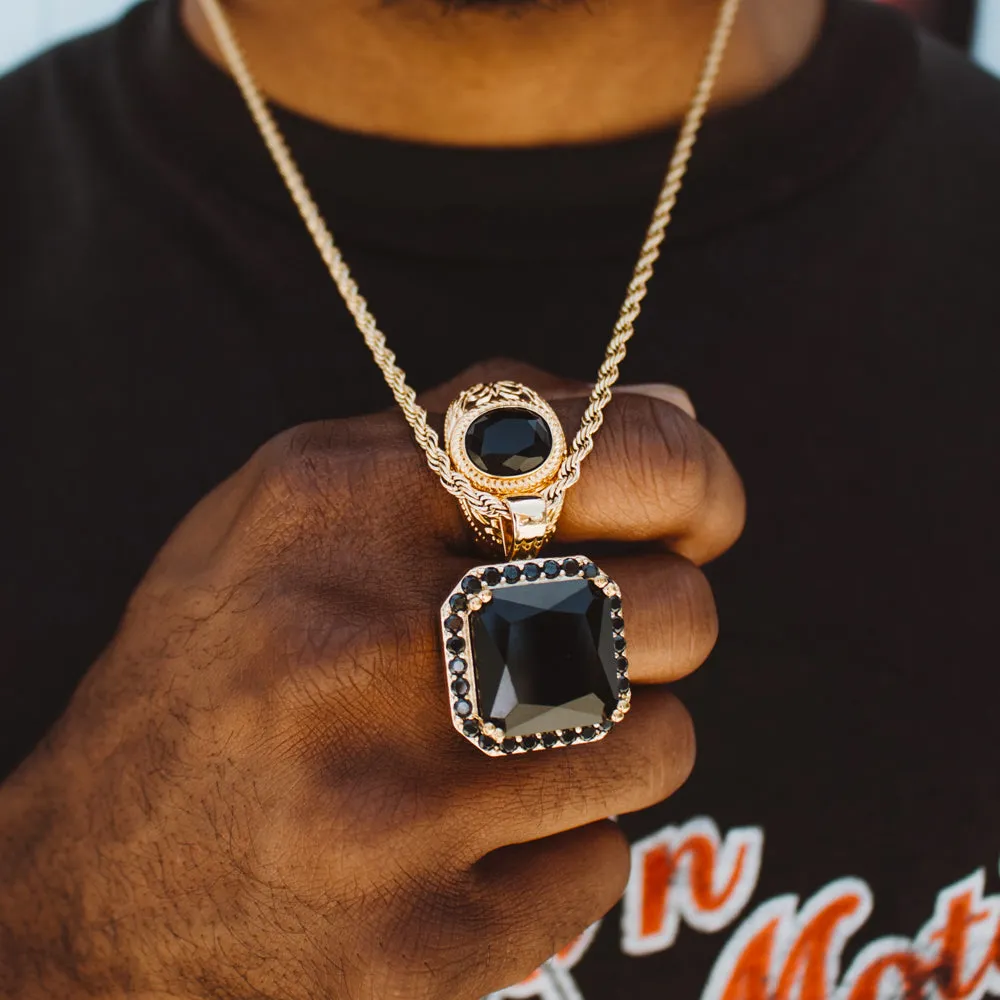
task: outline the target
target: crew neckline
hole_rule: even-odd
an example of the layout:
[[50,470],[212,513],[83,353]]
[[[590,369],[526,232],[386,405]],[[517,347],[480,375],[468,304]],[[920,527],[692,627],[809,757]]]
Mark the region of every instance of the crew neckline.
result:
[[[463,253],[525,253],[524,225],[531,221],[537,251],[572,255],[635,245],[660,185],[677,133],[677,124],[606,142],[511,148],[441,146],[390,139],[334,128],[278,106],[272,108],[312,191],[338,234],[407,251],[432,252],[441,247],[462,247]],[[839,171],[875,140],[915,84],[918,50],[915,30],[906,15],[867,0],[828,0],[823,27],[812,49],[794,71],[766,93],[708,114],[671,227],[671,243],[711,232],[792,198]],[[203,181],[260,210],[298,217],[232,80],[194,45],[180,21],[179,0],[145,0],[121,22],[118,66],[137,121],[150,143],[165,148]]]

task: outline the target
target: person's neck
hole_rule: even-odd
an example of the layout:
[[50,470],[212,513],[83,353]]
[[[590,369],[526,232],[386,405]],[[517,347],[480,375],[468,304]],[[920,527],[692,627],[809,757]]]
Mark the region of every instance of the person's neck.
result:
[[[226,10],[262,90],[276,103],[329,125],[390,138],[466,146],[537,145],[609,139],[657,127],[679,119],[686,108],[716,19],[718,0],[545,0],[519,9],[443,8],[438,0],[225,0]],[[744,0],[716,89],[715,104],[737,103],[774,86],[803,60],[820,28],[825,0]],[[196,0],[183,0],[183,20],[195,43],[217,63],[220,58]]]

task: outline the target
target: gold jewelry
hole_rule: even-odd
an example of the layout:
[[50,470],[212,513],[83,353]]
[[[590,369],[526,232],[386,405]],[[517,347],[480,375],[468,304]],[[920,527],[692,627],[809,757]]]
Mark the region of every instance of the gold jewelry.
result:
[[[561,491],[548,503],[543,494],[556,480],[567,452],[564,435],[556,413],[541,396],[518,382],[505,381],[473,385],[451,403],[445,417],[444,440],[454,468],[476,487],[502,500],[508,509],[500,519],[482,515],[461,496],[458,501],[479,539],[511,560],[535,556],[553,532],[562,503]],[[495,435],[506,426],[522,439],[508,447],[487,451],[487,435]],[[470,453],[470,442],[480,443]]]
[[[619,688],[629,691],[622,629],[607,623],[620,622],[621,599],[616,587],[585,557],[536,565],[523,560],[535,557],[554,532],[566,491],[578,481],[582,462],[591,451],[622,362],[706,112],[741,0],[721,0],[714,31],[691,103],[687,110],[630,283],[580,426],[568,448],[556,415],[540,396],[518,383],[504,382],[467,388],[449,407],[445,430],[446,451],[427,418],[348,268],[257,85],[218,0],[198,0],[220,50],[284,182],[330,274],[429,464],[446,490],[456,497],[477,538],[510,561],[504,568],[479,567],[471,571],[441,608],[453,726],[487,753],[497,755],[602,738],[629,707],[619,699]],[[477,644],[483,647],[532,620],[520,614],[547,587],[546,607],[533,616],[553,620],[562,613],[548,604],[590,604],[582,615],[596,622],[592,639],[599,665],[581,682],[588,692],[579,698],[562,698],[573,683],[560,689],[561,708],[547,710],[535,697],[542,689],[540,661],[530,670],[514,671],[506,649],[495,651],[506,666],[486,696]],[[488,458],[468,438],[474,424],[483,437],[525,441],[525,447],[504,457],[487,444]],[[531,690],[538,732],[521,732],[525,725],[510,723],[526,705]],[[484,613],[497,589],[507,587],[506,615]],[[580,706],[592,695],[600,701],[601,709]],[[483,591],[474,610],[469,598]]]

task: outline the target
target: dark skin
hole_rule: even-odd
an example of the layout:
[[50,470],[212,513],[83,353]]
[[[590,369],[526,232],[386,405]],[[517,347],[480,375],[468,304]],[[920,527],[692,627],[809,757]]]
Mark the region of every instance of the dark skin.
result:
[[[425,142],[480,146],[525,145],[602,140],[660,126],[683,117],[718,15],[718,0],[513,0],[483,0],[446,4],[421,0],[226,0],[225,8],[262,90],[277,102],[325,123],[352,130]],[[715,106],[743,101],[774,86],[801,62],[819,32],[825,0],[743,0],[715,92]],[[183,0],[183,15],[193,40],[211,57],[218,59],[211,34],[195,0]]]
[[[193,509],[170,538],[133,596],[117,636],[87,674],[63,719],[0,791],[0,993],[14,1000],[90,998],[144,1000],[473,1000],[520,979],[608,910],[621,895],[629,875],[629,845],[608,816],[646,808],[668,796],[689,774],[695,753],[691,720],[664,685],[698,667],[713,645],[717,626],[711,591],[697,566],[724,551],[742,530],[742,484],[718,443],[679,407],[647,395],[617,395],[560,523],[559,541],[585,552],[589,541],[637,543],[641,551],[601,559],[626,594],[632,677],[639,687],[626,721],[599,744],[503,759],[488,758],[454,732],[445,706],[437,622],[439,602],[478,556],[467,546],[460,510],[429,472],[397,412],[296,428],[277,437]],[[431,396],[437,408],[472,381],[513,376],[553,396],[564,424],[574,428],[584,407],[579,388],[516,364],[494,363],[468,373]],[[421,569],[416,584],[398,568],[410,564]],[[399,712],[420,724],[400,728]]]
[[[589,542],[634,544],[600,560],[625,591],[634,697],[627,721],[595,745],[502,759],[487,758],[454,732],[446,710],[437,624],[440,600],[480,556],[471,550],[458,507],[430,474],[398,412],[295,428],[269,443],[187,515],[136,590],[114,641],[88,672],[70,706],[44,743],[0,789],[0,995],[16,1000],[473,1000],[521,979],[615,904],[628,880],[629,845],[607,817],[649,807],[669,795],[692,769],[695,741],[686,711],[663,685],[695,669],[711,650],[717,627],[712,595],[698,566],[725,550],[739,536],[745,511],[741,483],[719,444],[684,411],[684,396],[618,394],[560,522],[559,542],[585,552]],[[418,0],[231,0],[225,5],[267,95],[324,123],[397,138],[485,146],[599,140],[665,124],[683,114],[715,19],[715,0],[595,0],[591,3],[430,5]],[[717,103],[740,101],[771,87],[801,61],[819,30],[823,0],[745,0],[717,88]],[[587,390],[509,362],[496,361],[428,395],[438,413],[459,390],[476,381],[514,377],[553,397],[567,428],[576,427]],[[193,0],[184,0],[183,17],[193,40],[212,58],[217,54]],[[415,562],[422,568],[416,586],[399,568]]]

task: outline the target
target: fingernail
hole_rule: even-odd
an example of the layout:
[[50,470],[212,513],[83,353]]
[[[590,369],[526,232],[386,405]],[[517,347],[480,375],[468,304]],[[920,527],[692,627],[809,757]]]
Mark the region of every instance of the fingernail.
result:
[[663,400],[679,408],[691,417],[696,419],[696,412],[692,402],[687,392],[678,386],[662,383],[649,383],[651,384],[621,385],[615,387],[614,392],[638,394]]

